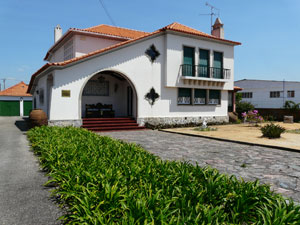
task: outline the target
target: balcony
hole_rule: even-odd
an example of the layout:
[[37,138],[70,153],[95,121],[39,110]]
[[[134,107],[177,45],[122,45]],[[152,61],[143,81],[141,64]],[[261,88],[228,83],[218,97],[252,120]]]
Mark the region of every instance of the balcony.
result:
[[182,64],[184,65],[181,65],[181,76],[186,77],[204,78],[215,79],[230,79],[230,69],[217,68],[213,67],[209,67],[197,65]]
[[226,81],[227,82],[230,79],[231,71],[230,69],[217,68],[213,67],[209,67],[197,65],[182,64],[180,68],[181,79],[182,79],[185,84],[195,85],[208,86],[217,86],[222,87]]

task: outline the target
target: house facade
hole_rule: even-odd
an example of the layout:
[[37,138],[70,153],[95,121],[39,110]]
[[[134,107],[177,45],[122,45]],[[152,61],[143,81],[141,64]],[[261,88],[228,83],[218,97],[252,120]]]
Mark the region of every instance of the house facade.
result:
[[228,94],[234,90],[234,47],[240,43],[224,39],[223,26],[218,19],[214,27],[213,36],[178,23],[174,23],[150,33],[105,25],[101,25],[85,29],[69,29],[63,36],[60,27],[56,27],[55,36],[56,43],[49,49],[45,58],[49,62],[32,75],[28,92],[33,95],[34,107],[43,109],[47,113],[50,124],[80,126],[84,117],[133,117],[141,125],[146,123],[157,124],[172,124],[199,123],[205,118],[213,122],[228,122],[228,100],[233,96]]
[[0,116],[28,116],[32,108],[32,95],[27,93],[28,87],[27,83],[26,85],[23,81],[15,85],[4,90],[0,91]]
[[255,108],[262,109],[262,108],[267,109],[279,109],[284,107],[286,101],[292,101],[296,103],[300,103],[300,82],[290,81],[284,81],[262,80],[253,80],[245,79],[243,80],[235,81],[235,85],[236,85],[244,89],[240,92],[242,95],[242,100],[248,102],[249,102],[255,106]]

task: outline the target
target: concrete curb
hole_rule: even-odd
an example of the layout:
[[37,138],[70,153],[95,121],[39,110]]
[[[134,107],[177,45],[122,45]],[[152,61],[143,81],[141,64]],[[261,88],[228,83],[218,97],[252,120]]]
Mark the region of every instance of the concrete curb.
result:
[[161,129],[158,130],[164,132],[169,133],[173,133],[178,134],[195,137],[199,137],[204,138],[221,141],[234,143],[247,145],[252,146],[266,147],[276,149],[292,152],[300,153],[300,150],[295,149],[291,148],[277,146],[262,144],[253,143],[241,141],[231,140],[221,138],[205,136],[206,135],[200,135],[185,133],[173,131],[169,131]]

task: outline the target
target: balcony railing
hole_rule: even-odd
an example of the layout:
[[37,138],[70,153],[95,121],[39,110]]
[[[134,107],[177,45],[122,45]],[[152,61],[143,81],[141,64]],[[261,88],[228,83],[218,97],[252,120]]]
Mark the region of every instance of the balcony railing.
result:
[[212,78],[215,79],[230,79],[231,71],[230,69],[226,69],[213,67],[209,67],[197,65],[182,64],[181,67],[181,75],[187,77],[189,76],[194,77]]

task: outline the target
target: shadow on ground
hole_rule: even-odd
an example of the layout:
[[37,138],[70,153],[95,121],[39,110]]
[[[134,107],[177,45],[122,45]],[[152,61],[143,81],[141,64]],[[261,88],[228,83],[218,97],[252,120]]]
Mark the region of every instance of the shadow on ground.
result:
[[30,128],[29,119],[27,118],[22,118],[24,119],[16,120],[15,125],[20,131],[25,132],[29,130]]

